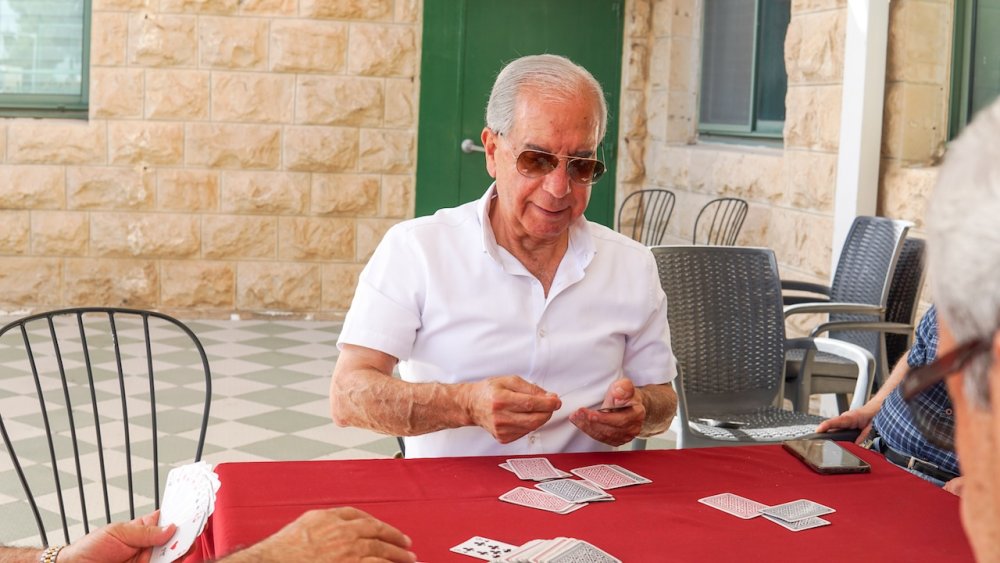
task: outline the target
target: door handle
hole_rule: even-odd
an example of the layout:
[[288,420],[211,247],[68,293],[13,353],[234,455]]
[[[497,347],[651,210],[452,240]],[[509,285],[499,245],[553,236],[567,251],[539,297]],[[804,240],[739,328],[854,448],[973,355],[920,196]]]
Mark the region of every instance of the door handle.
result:
[[476,144],[471,138],[466,138],[461,142],[460,147],[461,151],[467,154],[475,152],[480,152],[484,153],[486,152],[483,146]]

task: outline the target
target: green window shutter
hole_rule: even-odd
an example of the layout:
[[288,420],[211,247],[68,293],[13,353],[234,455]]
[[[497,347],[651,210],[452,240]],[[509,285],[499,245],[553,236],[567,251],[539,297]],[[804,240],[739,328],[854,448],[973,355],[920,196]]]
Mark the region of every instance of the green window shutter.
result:
[[980,110],[987,106],[1000,95],[1000,36],[996,32],[1000,27],[1000,0],[956,0],[954,36],[949,135],[953,139],[975,115]]

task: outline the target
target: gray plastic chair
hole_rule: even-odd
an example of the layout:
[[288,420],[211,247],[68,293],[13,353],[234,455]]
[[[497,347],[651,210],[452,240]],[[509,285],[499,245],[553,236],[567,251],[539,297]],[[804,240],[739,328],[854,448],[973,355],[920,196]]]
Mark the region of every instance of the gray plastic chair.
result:
[[[846,331],[867,331],[881,337],[878,343],[879,360],[874,390],[884,384],[884,379],[879,380],[878,376],[887,377],[891,369],[910,347],[915,327],[918,301],[925,275],[925,241],[914,238],[906,238],[894,270],[887,300],[885,322],[867,321],[832,321],[818,325],[812,331],[811,336],[818,336],[830,332],[836,333]],[[844,411],[847,407],[847,394],[852,392],[855,373],[853,366],[848,365],[838,358],[830,358],[826,361],[816,358],[809,381],[798,378],[788,382],[786,394],[800,410],[805,410],[806,404],[799,396],[822,393],[837,393],[838,409]],[[807,385],[809,389],[801,389]]]
[[875,363],[870,353],[853,345],[823,338],[803,338],[786,340],[780,283],[773,250],[757,248],[709,246],[665,246],[652,248],[667,301],[673,351],[677,359],[679,374],[674,383],[679,399],[676,421],[678,448],[779,442],[789,439],[807,437],[842,439],[849,436],[834,434],[814,435],[815,426],[824,418],[780,408],[783,395],[785,355],[787,349],[803,349],[808,371],[813,353],[820,352],[842,355],[850,360],[863,375],[856,380],[857,397],[867,396]]
[[[34,394],[38,400],[0,415],[0,431],[10,460],[19,478],[43,545],[49,545],[48,531],[62,530],[60,543],[68,543],[95,528],[113,521],[132,519],[158,507],[167,472],[172,465],[201,460],[211,400],[211,374],[206,354],[196,335],[182,322],[161,313],[129,309],[93,307],[58,310],[25,317],[0,328],[0,388]],[[153,459],[151,468],[141,464],[142,459]]]
[[[912,223],[880,217],[861,216],[856,218],[848,234],[830,286],[804,282],[782,281],[782,289],[809,293],[814,295],[785,295],[785,318],[798,314],[829,314],[829,322],[846,324],[830,325],[829,338],[855,344],[870,352],[876,359],[876,381],[881,382],[888,376],[884,367],[888,360],[882,350],[884,340],[878,331],[854,329],[854,323],[885,323],[892,278],[907,233]],[[788,358],[789,397],[797,410],[807,411],[809,394],[823,392],[819,381],[813,382],[801,376],[802,352],[789,351]],[[812,372],[813,377],[826,376],[842,378],[856,377],[856,368],[834,357],[818,354]],[[847,406],[842,397],[839,401],[841,410]],[[837,388],[842,389],[844,385],[837,383]]]
[[647,246],[661,245],[674,208],[675,196],[671,191],[663,189],[646,189],[637,191],[631,194],[623,201],[618,213],[618,231]]
[[[692,244],[698,244],[731,246],[735,245],[748,211],[748,205],[746,201],[736,198],[727,197],[715,199],[707,203],[700,211],[696,219],[692,239]],[[703,217],[706,222],[701,224]]]

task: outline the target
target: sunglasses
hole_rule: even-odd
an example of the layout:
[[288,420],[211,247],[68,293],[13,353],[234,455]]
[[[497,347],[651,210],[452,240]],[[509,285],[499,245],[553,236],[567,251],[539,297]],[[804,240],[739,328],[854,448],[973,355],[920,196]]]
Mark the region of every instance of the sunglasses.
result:
[[954,424],[953,411],[949,409],[943,413],[936,408],[923,406],[929,404],[940,404],[941,394],[948,394],[943,384],[946,378],[961,371],[976,357],[988,351],[991,346],[992,339],[975,339],[962,344],[928,364],[909,370],[900,384],[901,396],[908,406],[916,426],[930,443],[944,450],[954,451]]
[[552,172],[558,167],[561,160],[565,159],[567,174],[572,182],[581,185],[591,185],[597,182],[606,171],[606,165],[601,161],[596,159],[575,157],[564,155],[559,155],[531,149],[527,149],[515,154],[517,171],[523,176],[529,178],[539,178]]

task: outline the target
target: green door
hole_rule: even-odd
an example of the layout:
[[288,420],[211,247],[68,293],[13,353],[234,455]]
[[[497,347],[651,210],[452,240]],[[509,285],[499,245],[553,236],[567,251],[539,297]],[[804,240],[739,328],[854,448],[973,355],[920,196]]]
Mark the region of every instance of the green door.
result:
[[523,55],[546,53],[563,55],[588,69],[604,87],[609,109],[608,127],[600,156],[608,165],[608,173],[594,186],[586,215],[589,220],[613,227],[615,196],[615,170],[622,46],[624,0],[425,0],[416,189],[416,216],[428,215],[441,208],[454,206],[479,198],[491,180],[485,169],[485,156],[478,151],[486,104],[495,76],[506,62]]

